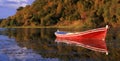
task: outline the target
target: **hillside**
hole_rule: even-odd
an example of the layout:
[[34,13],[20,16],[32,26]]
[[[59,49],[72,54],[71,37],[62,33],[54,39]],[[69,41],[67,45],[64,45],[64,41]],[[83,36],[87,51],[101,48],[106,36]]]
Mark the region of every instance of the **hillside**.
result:
[[110,26],[115,27],[119,25],[120,25],[120,0],[35,0],[32,5],[28,5],[25,7],[19,7],[17,10],[16,14],[5,19],[0,22],[0,26],[2,27],[15,26],[49,26],[53,25],[62,26],[67,26],[72,24],[74,26],[78,26],[78,25],[82,27],[96,27],[105,26],[107,24],[112,25]]

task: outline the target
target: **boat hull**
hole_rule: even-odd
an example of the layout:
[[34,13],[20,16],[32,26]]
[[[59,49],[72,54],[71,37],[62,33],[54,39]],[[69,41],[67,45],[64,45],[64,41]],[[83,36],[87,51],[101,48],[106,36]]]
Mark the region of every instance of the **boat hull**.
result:
[[76,34],[64,35],[56,35],[57,38],[65,39],[69,40],[73,40],[76,41],[74,40],[78,41],[84,39],[98,39],[102,40],[100,39],[104,40],[105,38],[106,33],[105,35],[106,32],[104,31],[100,31],[98,32],[91,33],[85,34],[80,35],[82,34]]

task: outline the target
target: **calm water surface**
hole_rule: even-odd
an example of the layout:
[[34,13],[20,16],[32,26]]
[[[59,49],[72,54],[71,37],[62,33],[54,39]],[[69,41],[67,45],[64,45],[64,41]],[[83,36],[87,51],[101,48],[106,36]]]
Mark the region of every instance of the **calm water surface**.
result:
[[0,61],[119,61],[120,55],[120,40],[112,40],[114,39],[110,36],[111,34],[111,32],[108,33],[106,43],[108,48],[109,54],[110,55],[106,55],[103,53],[97,52],[86,49],[79,46],[64,44],[66,43],[56,43],[55,40],[56,36],[55,38],[54,32],[58,29],[51,28],[53,29],[48,28],[50,29],[43,28],[41,29],[36,28],[32,29],[33,28],[23,28],[25,29],[19,28],[16,29],[12,28],[0,28]]

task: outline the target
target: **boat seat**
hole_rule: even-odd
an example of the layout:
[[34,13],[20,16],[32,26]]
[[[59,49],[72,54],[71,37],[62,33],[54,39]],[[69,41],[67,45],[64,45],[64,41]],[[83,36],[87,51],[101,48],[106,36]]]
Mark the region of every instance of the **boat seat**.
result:
[[60,31],[55,33],[59,34],[67,34],[67,32],[63,32]]

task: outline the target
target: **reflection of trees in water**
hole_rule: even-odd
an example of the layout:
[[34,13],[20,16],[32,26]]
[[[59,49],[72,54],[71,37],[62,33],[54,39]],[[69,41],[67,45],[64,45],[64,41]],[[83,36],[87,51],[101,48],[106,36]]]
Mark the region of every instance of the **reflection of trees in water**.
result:
[[[38,53],[42,56],[46,58],[57,58],[64,59],[66,61],[66,60],[68,61],[72,59],[75,59],[88,60],[86,59],[91,60],[104,60],[109,61],[110,59],[113,60],[115,59],[118,60],[120,56],[119,54],[120,50],[118,47],[120,46],[120,43],[118,44],[119,41],[116,40],[115,42],[115,39],[113,43],[112,34],[110,33],[107,35],[110,37],[107,37],[107,42],[106,40],[107,44],[109,53],[109,55],[107,56],[104,54],[97,52],[92,51],[84,48],[72,45],[68,45],[63,43],[56,43],[54,42],[55,38],[54,31],[55,33],[56,29],[41,29],[33,28],[35,29],[27,28],[22,29],[18,28],[20,29],[10,29],[6,30],[8,31],[7,35],[8,33],[9,37],[14,37],[18,43],[21,47],[26,47],[32,49]],[[117,43],[118,45],[115,44]],[[112,32],[111,30],[110,32]]]
[[[55,35],[54,35],[55,30],[52,31],[50,29],[37,29],[37,28],[32,29],[32,28],[24,28],[24,29],[21,28],[21,29],[20,28],[19,29],[8,29],[9,33],[8,33],[9,37],[14,37],[16,39],[17,42],[25,44],[26,42],[34,42],[35,44],[36,42],[46,42],[42,40],[51,40],[51,39],[55,39]],[[47,41],[46,41],[47,42]]]

